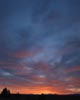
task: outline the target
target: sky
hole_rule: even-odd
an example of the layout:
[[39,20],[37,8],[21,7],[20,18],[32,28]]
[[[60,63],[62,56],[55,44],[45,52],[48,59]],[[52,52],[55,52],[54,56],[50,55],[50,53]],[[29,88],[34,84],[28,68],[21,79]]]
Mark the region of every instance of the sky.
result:
[[11,90],[12,93],[33,94],[39,94],[43,93],[45,94],[49,93],[56,94],[65,94],[80,93],[80,0],[0,0],[0,90],[1,92],[4,87],[6,87]]

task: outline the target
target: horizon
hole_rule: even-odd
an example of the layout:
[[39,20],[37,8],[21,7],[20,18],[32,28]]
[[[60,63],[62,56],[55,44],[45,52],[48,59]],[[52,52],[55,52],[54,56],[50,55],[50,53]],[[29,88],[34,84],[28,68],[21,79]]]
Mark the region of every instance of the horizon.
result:
[[[74,93],[69,94],[71,93],[64,94],[60,94],[50,93],[49,92],[45,93],[46,92],[42,93],[33,93],[35,94],[31,93],[32,94],[26,93],[18,93],[20,92],[12,93],[7,87],[6,89],[10,91],[10,94],[15,95],[80,95],[80,93],[72,94]],[[4,87],[0,93],[1,96],[2,92],[4,89],[5,89]]]
[[80,94],[80,0],[0,0],[0,92],[5,87],[9,88],[12,93],[23,93],[30,94],[43,93],[48,94],[46,93],[61,94]]
[[47,92],[34,93],[23,93],[22,91],[22,93],[18,91],[17,92],[13,92],[10,90],[8,89],[10,88],[6,88],[6,87],[2,89],[0,93],[0,95],[5,88],[10,91],[10,94],[17,95],[17,94],[22,95],[78,95],[76,94],[80,95],[80,93],[62,93],[64,94],[60,93],[53,93],[46,91]]

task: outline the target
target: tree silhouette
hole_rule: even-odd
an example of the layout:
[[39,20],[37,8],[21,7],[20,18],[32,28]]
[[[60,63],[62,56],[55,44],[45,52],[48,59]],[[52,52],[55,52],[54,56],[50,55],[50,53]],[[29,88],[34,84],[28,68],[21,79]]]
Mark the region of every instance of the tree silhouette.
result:
[[4,88],[1,93],[2,95],[7,96],[5,95],[10,95],[10,90],[9,90],[6,88]]

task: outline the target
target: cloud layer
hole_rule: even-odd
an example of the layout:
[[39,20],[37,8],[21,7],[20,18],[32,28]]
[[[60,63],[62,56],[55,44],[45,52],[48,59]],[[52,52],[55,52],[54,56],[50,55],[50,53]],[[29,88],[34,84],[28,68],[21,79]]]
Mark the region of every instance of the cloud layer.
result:
[[[23,91],[20,93],[57,93],[61,94],[65,93],[80,93],[80,40],[80,12],[79,14],[80,6],[80,1],[78,0],[26,0],[0,0],[0,8],[1,6],[0,15],[0,67],[0,85],[1,89],[4,87],[8,87],[10,88],[12,92],[18,92]],[[20,88],[20,90],[17,89]]]

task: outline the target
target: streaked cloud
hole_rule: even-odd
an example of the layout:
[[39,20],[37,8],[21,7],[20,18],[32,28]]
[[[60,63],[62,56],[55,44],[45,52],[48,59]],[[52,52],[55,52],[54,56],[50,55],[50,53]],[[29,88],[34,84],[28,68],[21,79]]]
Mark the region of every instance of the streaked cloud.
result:
[[80,93],[80,77],[79,79],[80,73],[80,33],[80,12],[79,14],[80,8],[80,1],[78,0],[25,0],[0,0],[0,5],[1,9],[0,10],[1,14],[0,19],[0,68],[0,86],[1,90],[4,87],[9,87],[13,93],[14,92],[29,93],[57,93],[61,94],[66,93],[64,94],[71,93]]

